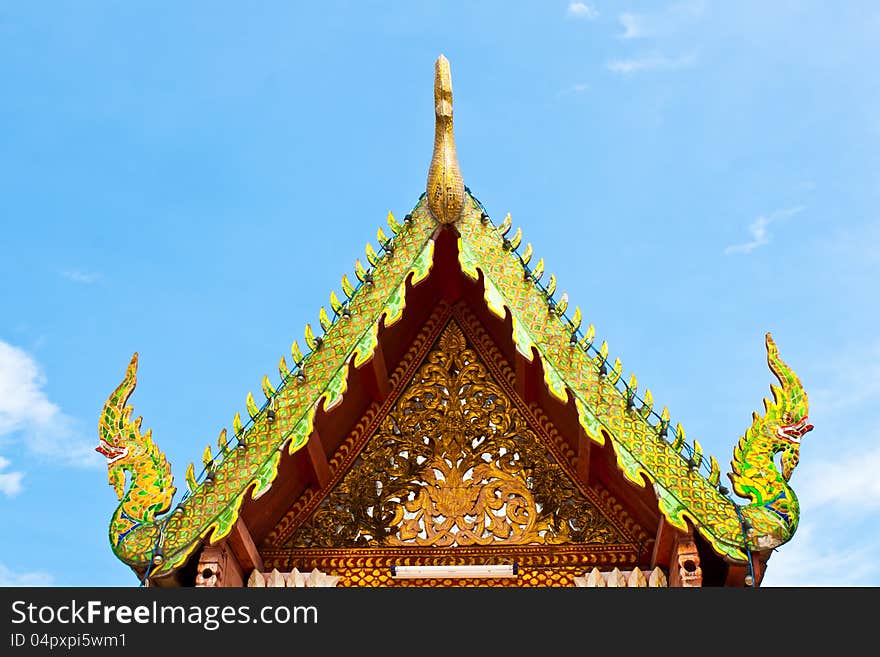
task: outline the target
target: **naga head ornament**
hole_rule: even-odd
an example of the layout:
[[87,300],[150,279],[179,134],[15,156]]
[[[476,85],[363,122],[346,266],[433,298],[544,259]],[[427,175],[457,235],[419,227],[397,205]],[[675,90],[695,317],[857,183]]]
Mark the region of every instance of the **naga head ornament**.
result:
[[776,547],[790,539],[798,524],[800,511],[797,497],[788,482],[799,460],[801,441],[804,435],[813,429],[808,419],[808,399],[800,380],[790,367],[781,360],[772,336],[768,333],[766,337],[767,359],[769,367],[781,385],[771,384],[772,399],[764,398],[765,415],[761,416],[754,412],[752,425],[747,429],[735,448],[729,476],[736,494],[749,500],[749,504],[742,507],[742,513],[751,525],[754,544],[762,548]]
[[787,482],[799,460],[799,452],[802,437],[814,428],[808,421],[808,400],[800,381],[795,373],[779,357],[778,349],[770,333],[766,333],[766,342],[769,367],[783,387],[772,385],[773,403],[765,399],[766,417],[765,431],[773,432],[774,452],[781,452],[782,475]]
[[[141,434],[141,417],[131,419],[133,408],[126,403],[135,389],[137,378],[138,354],[134,353],[128,366],[123,380],[106,401],[99,420],[99,443],[95,450],[107,458],[108,479],[121,503],[111,521],[111,540],[114,547],[133,529],[154,519],[157,514],[164,513],[170,506],[175,490],[169,465],[164,454],[153,443],[150,429]],[[130,475],[127,483],[126,472]]]

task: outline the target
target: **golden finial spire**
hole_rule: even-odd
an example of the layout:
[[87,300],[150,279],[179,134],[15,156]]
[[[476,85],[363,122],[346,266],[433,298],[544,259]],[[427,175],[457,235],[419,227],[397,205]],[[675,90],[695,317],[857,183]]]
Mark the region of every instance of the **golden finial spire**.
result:
[[428,206],[435,219],[441,223],[453,223],[460,217],[464,203],[464,185],[457,158],[453,133],[453,110],[451,76],[449,63],[445,56],[440,55],[435,64],[434,98],[436,115],[434,149],[427,181],[427,196]]

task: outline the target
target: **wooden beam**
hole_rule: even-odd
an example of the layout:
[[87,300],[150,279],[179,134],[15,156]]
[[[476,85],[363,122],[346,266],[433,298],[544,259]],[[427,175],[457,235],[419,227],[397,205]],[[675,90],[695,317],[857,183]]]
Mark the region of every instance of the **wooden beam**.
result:
[[534,351],[532,363],[528,361],[517,351],[514,356],[515,365],[516,391],[519,396],[527,405],[535,400],[535,378],[539,369],[534,364]]
[[673,527],[662,514],[660,520],[655,538],[653,551],[650,564],[652,569],[658,566],[668,570],[672,561],[673,551],[676,535],[681,531]]
[[740,587],[744,586],[744,581],[745,577],[748,573],[748,568],[746,565],[734,564],[728,564],[728,567],[725,579],[725,587]]
[[762,581],[770,554],[769,552],[753,552],[751,554],[752,566],[754,574],[754,579],[751,584],[747,583],[746,579],[749,574],[749,568],[748,564],[733,563],[728,564],[727,572],[725,578],[725,586],[732,587],[736,587],[751,586],[758,587]]
[[361,369],[361,379],[373,399],[378,402],[382,402],[391,392],[391,387],[387,371],[387,367],[381,342],[378,342],[370,359]]
[[260,555],[250,532],[242,517],[239,517],[228,537],[228,541],[233,554],[241,567],[242,572],[248,574],[255,569],[262,572],[264,568],[262,557]]
[[377,401],[383,401],[390,394],[391,390],[389,378],[387,371],[387,367],[381,342],[377,342],[371,361],[378,393],[382,397]]
[[578,450],[576,460],[576,473],[583,481],[585,485],[589,486],[590,482],[590,457],[592,440],[586,434],[582,428],[578,432]]
[[331,476],[330,472],[328,459],[317,429],[315,429],[307,441],[307,453],[315,475],[319,487],[323,488],[329,481]]
[[763,579],[766,569],[766,565],[771,553],[769,550],[765,552],[752,552],[752,561],[754,573],[754,582],[752,586],[759,587]]

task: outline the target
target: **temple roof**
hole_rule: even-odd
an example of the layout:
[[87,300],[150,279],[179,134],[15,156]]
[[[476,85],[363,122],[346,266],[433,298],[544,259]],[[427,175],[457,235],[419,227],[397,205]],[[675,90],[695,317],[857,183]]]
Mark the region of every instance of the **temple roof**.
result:
[[[206,539],[216,543],[232,531],[245,501],[261,497],[274,485],[282,453],[295,454],[312,439],[316,414],[329,412],[342,402],[350,383],[350,373],[373,358],[380,332],[398,323],[407,311],[408,292],[431,275],[438,236],[444,231],[455,230],[459,272],[482,286],[485,307],[500,319],[510,318],[512,344],[527,361],[540,363],[547,391],[561,403],[573,406],[586,440],[612,448],[620,474],[635,484],[652,489],[665,522],[682,530],[695,529],[723,558],[745,562],[751,551],[776,546],[790,539],[797,525],[797,501],[772,464],[772,456],[796,443],[806,431],[806,397],[796,376],[780,361],[768,334],[768,362],[784,387],[774,389],[774,401],[765,400],[767,411],[742,438],[734,455],[734,490],[752,502],[738,503],[720,483],[720,467],[713,457],[705,458],[699,442],[688,443],[681,425],[671,428],[669,410],[655,408],[651,390],[640,387],[635,375],[624,377],[620,358],[611,358],[607,342],[598,342],[594,325],[584,326],[582,311],[557,289],[556,276],[545,273],[545,264],[508,215],[498,223],[463,183],[453,143],[451,79],[448,62],[441,56],[435,68],[435,145],[425,193],[401,221],[389,213],[386,228],[378,227],[375,247],[367,243],[365,264],[355,261],[353,282],[343,274],[340,294],[331,291],[328,306],[318,311],[320,329],[305,325],[303,350],[294,340],[289,359],[281,357],[277,384],[264,376],[260,404],[248,393],[246,423],[235,413],[231,436],[222,431],[216,448],[206,448],[198,477],[192,464],[186,472],[187,490],[170,514],[174,491],[168,465],[148,433],[140,434],[140,419],[130,421],[131,407],[125,405],[135,385],[137,354],[133,357],[124,380],[107,402],[99,426],[102,453],[107,456],[110,478],[122,501],[111,523],[110,538],[116,555],[140,573],[150,568],[152,577],[178,569]],[[123,469],[132,474],[131,488],[125,491]],[[774,432],[791,440],[772,443]]]

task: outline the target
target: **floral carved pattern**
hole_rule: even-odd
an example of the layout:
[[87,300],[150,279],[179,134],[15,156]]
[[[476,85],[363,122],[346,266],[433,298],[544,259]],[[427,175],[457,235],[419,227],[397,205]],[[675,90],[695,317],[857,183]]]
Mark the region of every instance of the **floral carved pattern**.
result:
[[286,545],[293,548],[420,546],[443,547],[574,543],[587,544],[626,543],[619,531],[585,498],[546,449],[501,387],[494,381],[456,323],[451,320],[406,389],[369,440],[358,459],[313,515],[300,526]]

